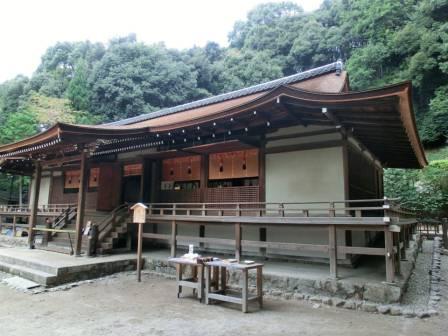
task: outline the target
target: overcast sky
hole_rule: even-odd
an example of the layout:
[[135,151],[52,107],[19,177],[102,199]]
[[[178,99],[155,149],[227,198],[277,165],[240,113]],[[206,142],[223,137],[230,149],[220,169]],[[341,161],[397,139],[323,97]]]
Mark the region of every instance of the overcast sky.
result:
[[[162,41],[169,47],[186,48],[196,45],[202,46],[208,41],[215,41],[222,45],[227,45],[227,35],[236,20],[243,20],[249,10],[258,4],[268,1],[255,0],[122,0],[0,0],[0,83],[19,74],[30,76],[40,62],[40,58],[47,48],[58,41],[75,41],[86,40],[106,42],[113,37],[136,33],[138,40],[150,43]],[[308,12],[318,8],[323,0],[294,0]],[[275,3],[282,0],[270,0]]]

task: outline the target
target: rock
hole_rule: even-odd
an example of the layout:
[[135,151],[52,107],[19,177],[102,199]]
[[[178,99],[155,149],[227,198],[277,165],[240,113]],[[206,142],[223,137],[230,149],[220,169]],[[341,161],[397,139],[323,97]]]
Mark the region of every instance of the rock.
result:
[[343,307],[345,303],[345,300],[338,298],[333,298],[332,300],[333,306],[338,307]]
[[320,307],[321,305],[316,303],[314,304],[313,305],[313,309],[321,308]]
[[416,314],[412,308],[406,308],[402,310],[402,315],[407,318],[415,317],[416,315]]
[[287,300],[288,300],[292,299],[293,295],[293,293],[287,292],[283,294],[283,298]]
[[377,305],[373,303],[369,302],[364,302],[361,306],[361,310],[362,310],[366,312],[376,312],[377,310]]
[[320,303],[322,302],[322,298],[318,296],[314,296],[310,298],[310,301],[316,303]]
[[428,311],[424,310],[419,310],[417,311],[416,312],[416,316],[422,319],[423,318],[427,318],[431,316]]
[[346,300],[343,306],[343,307],[347,309],[356,309],[356,304],[355,302],[351,300]]
[[379,284],[366,284],[364,293],[363,298],[366,300],[376,302],[394,303],[399,301],[401,296],[401,289],[398,287],[393,285]]
[[298,300],[302,300],[304,299],[304,295],[301,293],[294,293],[293,296],[294,299]]
[[434,316],[438,315],[438,312],[437,311],[433,309],[429,309],[427,312],[430,316]]
[[382,314],[385,314],[389,313],[390,309],[390,306],[384,305],[378,305],[377,308],[378,312]]
[[272,290],[270,294],[273,296],[280,296],[284,293],[280,290]]
[[402,315],[402,310],[400,306],[391,306],[390,309],[390,315],[397,316]]
[[332,299],[328,297],[324,297],[323,299],[322,297],[322,303],[326,305],[332,305]]

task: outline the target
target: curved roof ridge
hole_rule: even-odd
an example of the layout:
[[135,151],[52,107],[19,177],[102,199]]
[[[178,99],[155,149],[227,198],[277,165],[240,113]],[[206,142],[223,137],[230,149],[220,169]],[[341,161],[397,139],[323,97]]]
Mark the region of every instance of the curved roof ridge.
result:
[[148,113],[114,122],[104,124],[104,125],[113,126],[127,125],[160,117],[163,116],[191,109],[213,104],[240,97],[276,88],[276,87],[293,83],[334,71],[342,71],[343,65],[342,61],[337,61],[332,63],[295,74],[270,81],[245,88],[210,97],[172,107],[166,108],[153,112]]

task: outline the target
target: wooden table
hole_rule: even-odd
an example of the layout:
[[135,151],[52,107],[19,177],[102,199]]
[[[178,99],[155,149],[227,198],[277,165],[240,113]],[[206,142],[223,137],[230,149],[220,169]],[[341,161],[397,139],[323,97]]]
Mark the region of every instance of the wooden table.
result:
[[[262,269],[264,265],[260,263],[247,264],[231,263],[220,261],[205,262],[205,303],[209,304],[210,299],[240,304],[242,307],[242,312],[246,313],[248,310],[248,305],[249,301],[258,301],[260,309],[263,305],[262,278]],[[242,281],[241,292],[236,292],[228,289],[226,282],[226,271],[229,270],[240,271],[242,274]],[[212,268],[219,269],[220,271],[220,289],[212,291],[211,286],[210,276]],[[248,290],[248,273],[251,269],[256,271],[256,295],[249,295]]]
[[[182,287],[193,288],[193,292],[196,292],[198,298],[201,302],[204,292],[204,263],[199,263],[195,260],[191,260],[186,258],[169,258],[168,261],[174,263],[176,267],[176,274],[177,292],[177,296],[179,299],[182,292]],[[183,268],[185,265],[192,266],[192,277],[187,279],[183,279]]]

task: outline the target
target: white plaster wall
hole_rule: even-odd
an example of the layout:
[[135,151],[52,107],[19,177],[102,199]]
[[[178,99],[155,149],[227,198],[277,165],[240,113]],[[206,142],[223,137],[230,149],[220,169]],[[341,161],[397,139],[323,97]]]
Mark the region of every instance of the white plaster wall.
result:
[[[51,183],[51,173],[47,173],[43,172],[42,174],[39,192],[39,195],[38,206],[47,205],[49,204],[50,193]],[[29,196],[30,197],[29,202],[31,207],[32,200],[31,198],[34,192],[35,186],[35,178],[33,177],[31,181]]]
[[[266,155],[266,202],[300,202],[341,200],[345,199],[344,188],[343,153],[342,147],[327,148],[271,154]],[[320,244],[328,244],[328,230],[319,228],[289,227],[283,227],[279,225],[278,227],[267,227],[267,240],[271,241]],[[291,253],[293,254],[314,257],[327,257],[326,254],[310,252]],[[345,235],[341,231],[338,235],[338,244],[345,244]],[[304,205],[304,207],[314,208],[314,205]],[[268,250],[268,252],[275,253],[280,251]],[[322,213],[326,217],[328,212]]]

